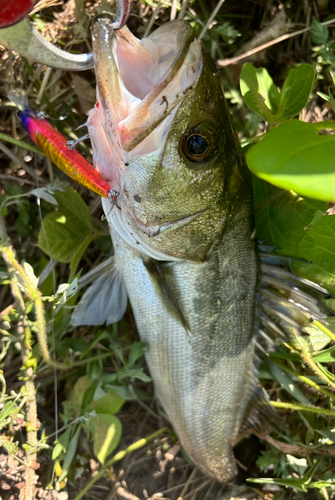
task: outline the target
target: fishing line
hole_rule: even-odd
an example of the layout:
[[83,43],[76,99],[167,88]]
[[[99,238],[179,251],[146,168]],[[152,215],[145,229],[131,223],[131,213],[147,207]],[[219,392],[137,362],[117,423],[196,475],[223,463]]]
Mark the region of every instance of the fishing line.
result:
[[[41,198],[38,196],[36,196],[36,200],[41,227],[47,246],[50,257],[50,261],[52,264],[52,285],[54,298],[56,295],[56,281],[55,266],[55,262],[51,256],[50,247],[48,236],[46,232],[41,209]],[[53,370],[54,374],[54,408],[55,430],[55,440],[58,440],[59,423],[58,412],[58,382],[57,369],[54,365]],[[51,327],[53,348],[53,352],[51,353],[54,363],[56,360],[56,350],[55,331],[54,327],[55,321],[55,309],[53,306],[51,316],[52,314],[52,322]],[[36,178],[37,187],[40,187],[39,178],[37,174],[37,156],[35,153],[34,159],[34,163]],[[51,482],[53,483],[55,478],[55,472],[53,467]],[[50,327],[49,323],[46,327]]]

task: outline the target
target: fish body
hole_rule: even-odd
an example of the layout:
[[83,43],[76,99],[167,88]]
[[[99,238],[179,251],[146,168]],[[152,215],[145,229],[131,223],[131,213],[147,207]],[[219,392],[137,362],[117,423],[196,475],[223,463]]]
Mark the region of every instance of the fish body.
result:
[[[122,275],[130,298],[140,336],[148,346],[146,357],[157,395],[189,456],[204,473],[223,482],[229,481],[237,474],[232,452],[232,443],[238,432],[247,406],[255,390],[253,333],[257,268],[257,256],[255,251],[251,182],[223,95],[219,76],[187,24],[180,21],[170,22],[140,44],[125,28],[110,39],[109,57],[104,44],[109,27],[100,23],[93,28],[93,50],[95,54],[99,101],[89,118],[88,127],[92,142],[95,166],[119,194],[118,204],[108,216],[115,252],[115,263]],[[109,201],[103,200],[105,212],[111,211]],[[148,89],[140,88],[141,79]]]

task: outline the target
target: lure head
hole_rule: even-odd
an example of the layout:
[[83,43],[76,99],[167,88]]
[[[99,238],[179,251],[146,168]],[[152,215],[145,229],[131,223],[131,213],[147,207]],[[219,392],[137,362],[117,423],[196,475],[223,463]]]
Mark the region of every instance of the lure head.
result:
[[188,25],[181,21],[174,21],[161,27],[149,37],[138,42],[125,27],[113,35],[108,50],[99,42],[103,37],[100,32],[101,24],[93,33],[93,46],[95,55],[99,100],[89,119],[89,130],[93,145],[95,164],[114,189],[120,192],[118,203],[121,209],[125,230],[131,233],[139,244],[143,242],[155,250],[173,258],[185,258],[198,261],[204,260],[219,240],[229,219],[240,209],[243,199],[251,203],[249,174],[243,160],[223,94],[220,80],[213,63],[207,56]]
[[0,28],[5,28],[17,23],[26,17],[32,10],[34,6],[37,2],[37,0],[0,0]]

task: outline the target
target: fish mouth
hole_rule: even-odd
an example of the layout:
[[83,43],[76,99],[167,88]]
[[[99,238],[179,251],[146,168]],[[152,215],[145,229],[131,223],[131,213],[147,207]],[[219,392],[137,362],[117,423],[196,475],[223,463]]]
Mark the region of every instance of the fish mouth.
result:
[[189,223],[195,219],[201,214],[207,210],[207,208],[199,211],[195,213],[170,221],[159,224],[151,223],[143,224],[133,213],[133,216],[136,226],[144,233],[150,237],[156,236],[164,232],[169,229],[172,230],[177,229],[184,225]]
[[[92,27],[93,51],[99,96],[105,119],[105,133],[112,149],[127,152],[131,152],[154,132],[164,120],[171,115],[181,101],[194,89],[201,72],[201,49],[194,37],[193,31],[188,24],[178,20],[164,25],[148,37],[141,40],[136,39],[126,27],[114,33],[112,18],[107,15],[97,17]],[[159,142],[166,137],[167,132],[160,127],[160,138],[147,143],[140,153],[145,154],[154,150]]]

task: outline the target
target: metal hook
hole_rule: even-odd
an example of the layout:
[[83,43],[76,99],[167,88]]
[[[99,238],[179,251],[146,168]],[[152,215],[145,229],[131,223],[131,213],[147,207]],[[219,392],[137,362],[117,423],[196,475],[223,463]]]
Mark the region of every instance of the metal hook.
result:
[[120,209],[121,208],[117,205],[117,201],[120,193],[112,189],[109,192],[108,196],[108,200],[110,201],[112,206],[111,207],[107,214],[103,214],[101,217],[101,221],[102,221],[106,220],[112,211],[115,206]]
[[[41,36],[27,17],[21,22],[10,27],[0,29],[0,43],[10,49],[29,59],[56,69],[72,71],[83,71],[94,67],[93,53],[81,54],[72,54],[56,47]],[[127,21],[130,12],[131,0],[117,0],[117,11],[114,23],[114,29],[121,29]]]

